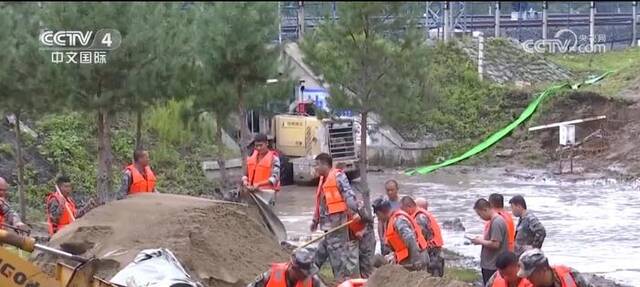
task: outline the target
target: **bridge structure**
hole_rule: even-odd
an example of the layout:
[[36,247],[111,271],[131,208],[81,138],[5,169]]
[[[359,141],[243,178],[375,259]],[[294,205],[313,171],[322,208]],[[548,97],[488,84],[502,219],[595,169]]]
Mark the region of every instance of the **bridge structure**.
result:
[[[584,41],[591,43],[600,43],[608,45],[610,49],[632,46],[638,46],[638,21],[640,17],[637,10],[638,1],[491,1],[480,2],[468,1],[427,1],[423,2],[406,2],[407,8],[417,11],[419,28],[424,29],[427,37],[433,40],[447,40],[455,35],[481,31],[485,36],[508,37],[520,41],[545,39],[552,39],[559,31],[567,29],[572,31]],[[280,16],[280,30],[278,41],[296,41],[307,32],[312,30],[325,21],[340,21],[340,2],[300,1],[279,2],[278,8]]]

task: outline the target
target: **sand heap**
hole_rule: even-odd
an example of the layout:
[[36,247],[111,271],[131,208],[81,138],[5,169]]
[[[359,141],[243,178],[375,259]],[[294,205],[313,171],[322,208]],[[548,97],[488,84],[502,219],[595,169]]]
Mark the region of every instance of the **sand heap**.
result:
[[[167,248],[173,252],[192,276],[208,286],[220,287],[233,286],[244,286],[267,268],[271,262],[286,260],[289,255],[281,249],[275,238],[267,231],[254,208],[192,197],[164,194],[148,194],[110,203],[95,209],[54,236],[48,245],[89,256],[93,255],[102,258],[98,274],[105,279],[109,279],[134,259],[140,250],[152,248]],[[48,255],[35,252],[33,260],[46,270],[51,270],[57,259]]]
[[411,272],[398,265],[386,265],[377,269],[368,281],[367,287],[392,287],[396,286],[411,287],[466,287],[471,286],[467,283],[466,283],[439,278],[431,277],[429,273],[423,271],[415,272]]

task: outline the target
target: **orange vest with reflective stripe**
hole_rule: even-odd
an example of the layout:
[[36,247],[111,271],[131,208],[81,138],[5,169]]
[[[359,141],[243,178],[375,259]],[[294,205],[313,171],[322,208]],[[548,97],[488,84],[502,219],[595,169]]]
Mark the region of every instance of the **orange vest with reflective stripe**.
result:
[[417,221],[417,216],[420,214],[426,215],[430,223],[429,226],[433,235],[433,237],[428,243],[428,248],[441,248],[443,245],[443,240],[440,227],[435,217],[429,212],[421,208],[417,208],[415,212],[412,215],[413,219]]
[[[67,225],[75,221],[77,210],[76,205],[72,198],[65,198],[61,193],[57,191],[50,194],[47,199],[47,217],[48,229],[49,235],[52,235]],[[51,215],[48,209],[48,204],[53,200],[57,200],[59,207],[63,209],[63,211],[57,223],[57,228],[58,229],[54,230],[54,224],[52,220]]]
[[352,279],[345,281],[336,287],[361,287],[366,286],[367,280],[368,279],[362,279],[358,278],[356,279]]
[[395,229],[395,221],[401,216],[406,218],[410,223],[414,231],[417,240],[418,246],[421,251],[427,248],[428,244],[424,237],[421,234],[421,230],[419,226],[411,216],[405,212],[401,210],[397,210],[392,213],[388,221],[387,226],[385,233],[385,240],[386,244],[390,246],[395,253],[395,258],[397,263],[401,262],[409,257],[409,252],[408,248],[405,244],[401,236]]
[[[255,149],[252,154],[247,160],[247,174],[249,181],[250,185],[254,185],[256,183],[264,182],[268,180],[272,175],[272,164],[275,153],[272,151],[267,152],[258,162],[258,153]],[[267,189],[271,189],[277,191],[280,189],[279,179],[275,186],[270,183],[264,184],[260,186],[260,188]]]
[[562,285],[562,287],[577,287],[576,281],[571,273],[571,269],[565,266],[559,265],[557,266],[553,266],[552,268],[558,277],[561,281]]
[[148,165],[145,168],[146,179],[138,170],[133,163],[127,167],[131,174],[132,181],[129,189],[128,194],[142,193],[147,192],[153,192],[156,184],[156,177]]
[[[502,277],[499,271],[496,271],[492,286],[491,284],[491,287],[509,287],[507,284],[506,280]],[[521,277],[520,281],[516,287],[533,287],[533,284],[528,281],[527,279]]]
[[505,210],[502,210],[497,212],[504,220],[507,228],[508,246],[507,246],[509,251],[513,252],[515,247],[515,228],[512,216],[509,212]]
[[[277,263],[272,265],[270,275],[270,277],[265,287],[287,287],[286,273],[289,263]],[[309,277],[303,281],[298,281],[294,287],[312,287],[312,279],[313,278]]]
[[333,214],[343,212],[347,210],[347,206],[339,190],[336,177],[339,170],[335,169],[331,169],[325,181],[321,176],[316,194],[316,210],[319,211],[319,206],[321,197],[323,196],[325,200],[329,214]]

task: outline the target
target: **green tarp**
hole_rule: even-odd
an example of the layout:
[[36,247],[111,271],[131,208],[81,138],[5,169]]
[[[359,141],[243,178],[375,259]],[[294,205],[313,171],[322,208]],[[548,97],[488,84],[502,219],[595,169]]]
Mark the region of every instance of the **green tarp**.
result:
[[490,136],[484,141],[461,155],[447,160],[438,164],[412,169],[405,172],[409,175],[422,174],[426,174],[436,170],[459,162],[475,155],[487,149],[499,141],[532,116],[542,101],[547,97],[554,95],[559,91],[568,88],[573,89],[577,89],[585,85],[590,85],[599,81],[613,72],[609,71],[599,76],[574,85],[568,83],[552,86],[541,92],[537,98],[529,104],[516,120],[512,122],[508,125]]

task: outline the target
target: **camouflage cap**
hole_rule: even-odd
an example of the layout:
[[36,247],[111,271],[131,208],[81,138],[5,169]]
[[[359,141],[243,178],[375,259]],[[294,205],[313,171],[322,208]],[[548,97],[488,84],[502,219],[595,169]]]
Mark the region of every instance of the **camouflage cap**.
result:
[[532,249],[525,252],[520,256],[519,263],[520,268],[517,274],[518,277],[524,278],[528,277],[535,271],[538,266],[543,266],[548,265],[548,259],[540,249]]
[[291,261],[293,267],[299,270],[306,275],[310,276],[317,273],[319,270],[315,263],[315,253],[307,248],[301,248],[296,250],[292,256]]

